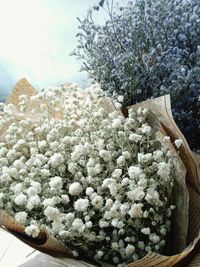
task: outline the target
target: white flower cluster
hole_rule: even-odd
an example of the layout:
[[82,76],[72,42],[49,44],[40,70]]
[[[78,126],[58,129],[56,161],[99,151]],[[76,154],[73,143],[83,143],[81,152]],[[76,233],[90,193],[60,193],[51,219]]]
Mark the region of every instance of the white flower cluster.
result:
[[57,238],[71,247],[75,255],[86,255],[97,260],[113,263],[119,267],[143,257],[149,251],[161,251],[165,244],[165,237],[170,227],[170,216],[174,207],[170,206],[169,199],[173,185],[173,161],[168,152],[157,139],[154,126],[148,123],[149,110],[140,109],[136,112],[130,109],[127,119],[116,111],[109,114],[102,107],[102,92],[96,85],[87,90],[87,96],[77,90],[77,86],[72,86],[71,90],[59,89],[40,91],[37,95],[30,97],[21,97],[19,112],[13,105],[4,105],[4,111],[0,116],[0,125],[6,129],[0,142],[0,207],[6,210],[15,217],[17,222],[24,224],[28,235],[35,237],[39,234],[39,228],[44,227]]

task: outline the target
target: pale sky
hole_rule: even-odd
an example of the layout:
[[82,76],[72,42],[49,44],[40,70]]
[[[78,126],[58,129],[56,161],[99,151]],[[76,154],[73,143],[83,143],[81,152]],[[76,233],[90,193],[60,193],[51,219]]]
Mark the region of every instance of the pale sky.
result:
[[[66,82],[74,82],[83,83],[87,78],[86,74],[79,72],[80,64],[75,57],[68,56],[73,50],[78,42],[75,36],[78,31],[78,22],[76,17],[81,17],[87,13],[88,8],[99,2],[98,0],[8,0],[0,0],[0,94],[9,94],[16,82],[24,76],[36,89],[59,85]],[[104,19],[102,15],[99,20]]]

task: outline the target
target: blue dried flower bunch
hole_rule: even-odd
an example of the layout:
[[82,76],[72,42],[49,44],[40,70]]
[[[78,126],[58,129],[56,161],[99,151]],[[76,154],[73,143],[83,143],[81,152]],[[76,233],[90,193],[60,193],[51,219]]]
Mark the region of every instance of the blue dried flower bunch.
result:
[[[123,6],[110,0],[105,1],[101,0],[97,6],[90,10],[84,19],[80,21],[80,31],[77,35],[78,39],[78,45],[73,54],[79,57],[83,61],[82,70],[87,71],[91,79],[96,82],[100,83],[102,89],[112,94],[115,92],[124,96],[124,106],[132,104],[154,96],[154,97],[170,93],[172,101],[173,112],[176,122],[183,132],[192,148],[198,150],[200,149],[200,122],[199,118],[200,114],[200,0],[137,0],[133,2],[129,2]],[[95,22],[94,16],[95,11],[104,12],[108,15],[105,24],[101,25]]]

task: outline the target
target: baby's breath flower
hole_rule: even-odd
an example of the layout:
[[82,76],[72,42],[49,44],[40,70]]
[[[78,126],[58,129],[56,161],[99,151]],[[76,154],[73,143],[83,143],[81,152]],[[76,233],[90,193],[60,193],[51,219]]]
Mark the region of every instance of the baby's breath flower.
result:
[[84,227],[84,224],[82,220],[78,218],[77,218],[73,221],[72,225],[73,229],[79,231],[83,231]]
[[132,179],[134,179],[138,178],[141,173],[142,173],[142,169],[140,167],[134,166],[130,166],[128,170],[129,177]]
[[37,189],[31,186],[31,188],[30,186],[27,190],[27,195],[29,196],[33,196],[37,194]]
[[150,234],[149,237],[150,240],[154,243],[158,243],[160,241],[160,237],[158,235],[154,234]]
[[59,153],[56,153],[51,156],[53,157],[51,157],[49,162],[53,168],[56,168],[57,167],[64,162],[64,160],[63,156]]
[[169,164],[165,162],[160,162],[158,165],[158,175],[163,178],[168,178],[170,174],[171,170]]
[[50,183],[49,184],[52,189],[61,189],[62,187],[62,178],[57,176],[55,177],[54,177],[50,179]]
[[112,177],[119,178],[122,174],[122,169],[115,169],[112,174]]
[[159,194],[155,189],[151,188],[150,187],[147,191],[146,197],[145,198],[148,203],[152,203],[158,205],[162,205],[162,203],[159,198]]
[[123,187],[124,186],[125,186],[129,184],[129,178],[125,177],[126,178],[123,178],[121,183]]
[[152,153],[142,154],[144,153],[138,153],[138,162],[142,164],[149,163],[152,159]]
[[123,155],[126,160],[131,158],[131,155],[129,151],[123,151],[122,153],[122,157]]
[[85,223],[86,228],[92,228],[92,224],[93,225],[91,221],[89,221]]
[[143,204],[133,204],[131,207],[130,211],[127,213],[129,214],[131,218],[141,218],[143,214],[142,208],[143,206]]
[[72,183],[69,187],[69,194],[72,195],[79,195],[83,190],[83,189],[79,182],[76,182]]
[[133,133],[132,132],[129,136],[129,140],[134,142],[137,143],[141,141],[142,137],[141,135]]
[[92,200],[92,202],[91,202],[93,206],[97,209],[101,209],[101,208],[103,204],[103,198],[102,197],[97,195],[98,196],[95,196]]
[[69,237],[70,236],[70,232],[68,231],[62,230],[59,232],[59,236],[64,239]]
[[143,126],[142,124],[142,133],[148,135],[151,133],[151,127],[148,125],[144,124]]
[[74,214],[69,212],[70,213],[67,213],[65,217],[67,221],[73,221],[75,216]]
[[25,205],[27,201],[27,196],[22,193],[20,193],[20,194],[16,196],[14,202],[15,200],[16,205],[22,206],[20,205]]
[[53,207],[54,206],[58,203],[56,197],[52,197],[54,198],[48,198],[44,199],[42,204],[43,204],[44,207],[48,207],[49,206]]
[[142,228],[141,231],[144,235],[149,235],[150,233],[150,228],[148,227],[146,228]]
[[87,187],[86,190],[86,195],[88,195],[89,196],[93,194],[94,190],[92,187]]
[[103,255],[104,254],[103,251],[99,250],[97,253],[98,258],[100,259]]
[[37,226],[35,225],[29,225],[31,226],[27,226],[25,229],[25,233],[29,236],[33,237],[34,238],[38,236],[40,232]]
[[88,199],[81,199],[81,198],[77,200],[74,204],[75,210],[79,211],[83,211],[82,212],[87,210],[88,206],[89,206],[89,202]]
[[174,142],[177,148],[181,148],[180,147],[183,143],[182,139],[176,139],[175,142]]
[[3,182],[7,182],[12,179],[10,177],[7,173],[5,173],[0,176],[0,181]]
[[27,203],[27,209],[30,210],[31,210],[36,207],[40,205],[41,201],[38,195],[34,195],[30,197],[29,196]]
[[68,204],[70,200],[68,195],[61,195],[61,200],[63,204]]
[[123,95],[119,95],[117,99],[118,101],[118,102],[122,103],[124,99],[124,96]]
[[36,181],[31,181],[31,186],[35,188],[39,194],[41,191],[41,183]]
[[118,158],[117,159],[117,164],[120,166],[124,166],[126,164],[126,160],[124,156],[122,155]]
[[135,247],[132,245],[128,244],[126,248],[126,252],[127,256],[128,256],[132,255],[135,251]]
[[131,189],[133,190],[127,192],[127,197],[133,201],[141,201],[144,197],[145,195],[144,188],[139,186],[134,189]]
[[49,221],[51,221],[55,220],[59,217],[59,213],[60,214],[58,209],[53,207],[48,206],[44,211],[44,215],[46,216]]
[[119,118],[115,118],[117,119],[114,119],[112,123],[112,127],[115,129],[117,129],[121,128],[122,124],[121,120]]

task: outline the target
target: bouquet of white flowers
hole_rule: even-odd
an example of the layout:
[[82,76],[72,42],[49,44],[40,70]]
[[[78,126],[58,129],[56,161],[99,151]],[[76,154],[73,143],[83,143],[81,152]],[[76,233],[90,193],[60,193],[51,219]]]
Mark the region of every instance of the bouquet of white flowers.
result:
[[[47,91],[43,90],[32,96],[20,95],[18,105],[8,104],[2,104],[3,111],[0,116],[1,133],[0,144],[0,208],[12,217],[17,225],[24,225],[24,233],[32,239],[38,239],[42,231],[48,232],[63,244],[69,256],[78,259],[92,259],[96,262],[107,263],[120,267],[144,257],[149,252],[166,253],[166,242],[171,229],[171,221],[173,210],[183,216],[183,221],[187,223],[187,193],[185,187],[183,193],[183,197],[178,196],[182,203],[175,200],[174,187],[178,183],[177,173],[183,173],[184,179],[184,168],[170,142],[169,137],[159,133],[160,124],[148,108],[130,108],[126,118],[117,110],[108,112],[111,105],[105,108],[105,104],[108,100],[98,86],[94,86],[81,93],[75,84],[67,89],[63,88],[57,88]],[[179,228],[181,243],[181,249],[185,246],[187,225]],[[174,145],[180,148],[181,140],[175,140]],[[183,188],[184,181],[179,182]],[[114,105],[120,107],[119,102]]]

